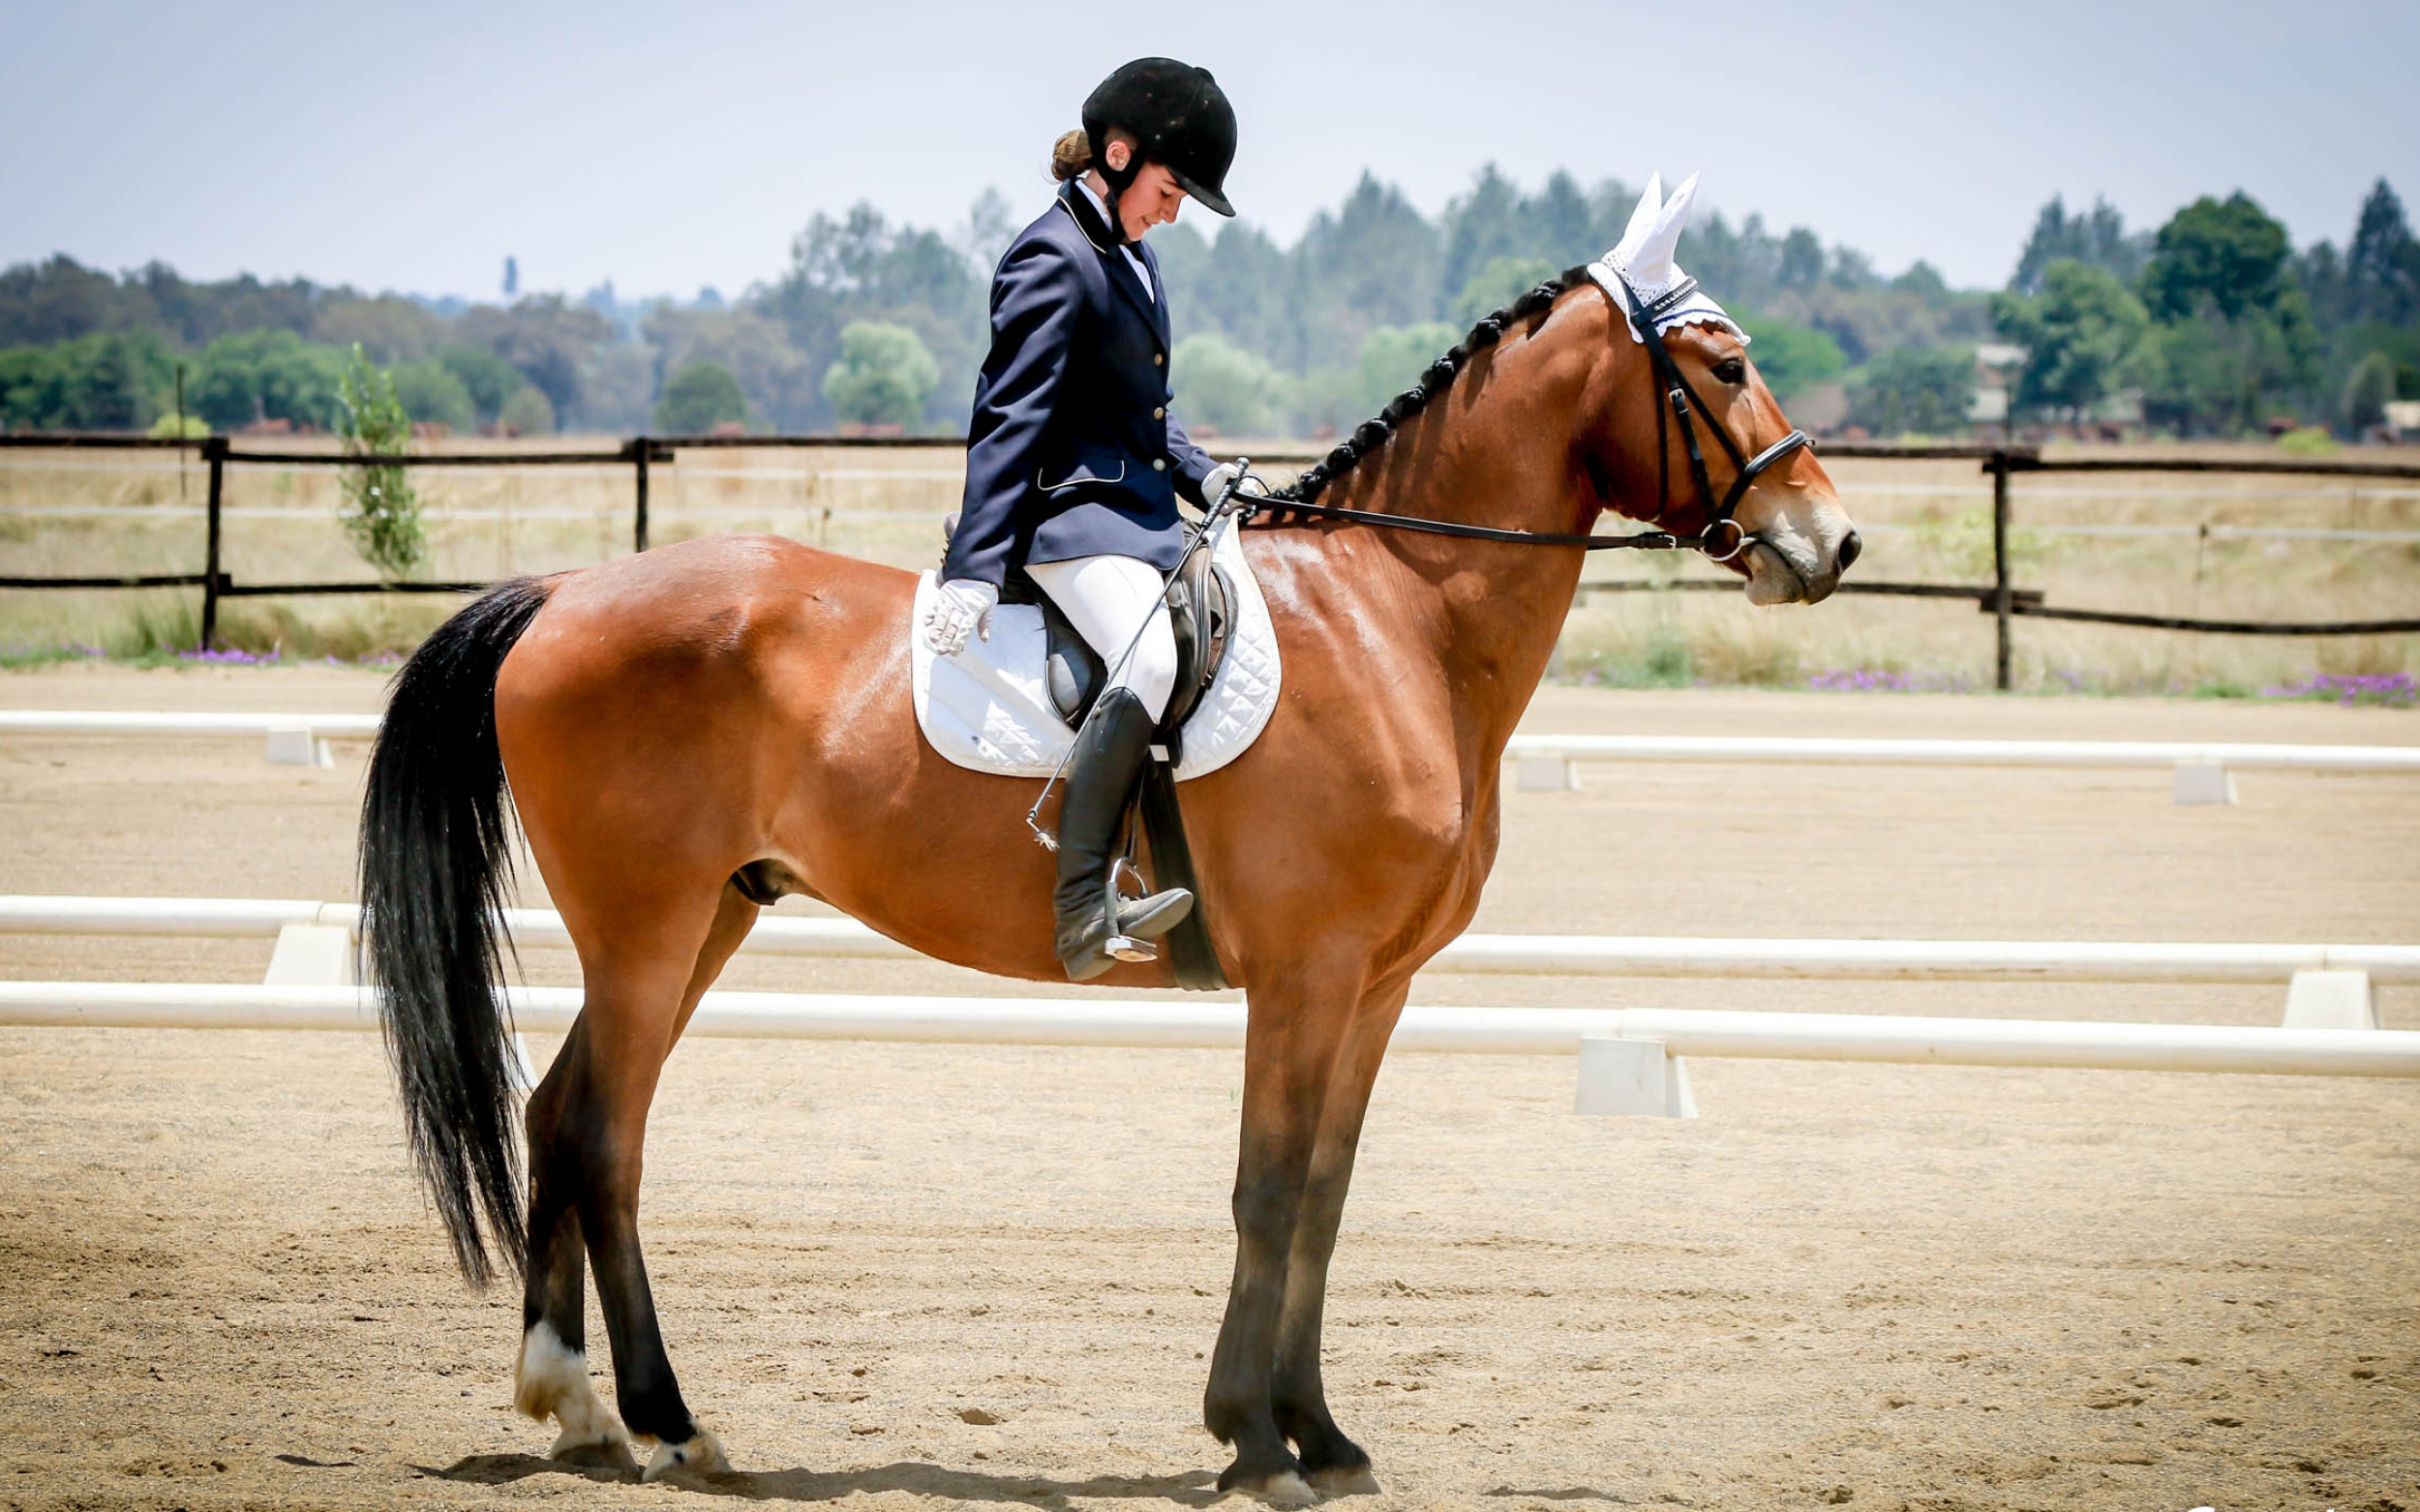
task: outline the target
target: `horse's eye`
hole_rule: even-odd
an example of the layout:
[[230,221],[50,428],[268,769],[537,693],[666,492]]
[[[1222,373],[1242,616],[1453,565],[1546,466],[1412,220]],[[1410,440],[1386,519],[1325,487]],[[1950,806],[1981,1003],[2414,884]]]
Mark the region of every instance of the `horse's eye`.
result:
[[1738,385],[1745,380],[1745,366],[1742,358],[1731,357],[1720,360],[1714,364],[1711,371],[1717,379],[1726,384]]

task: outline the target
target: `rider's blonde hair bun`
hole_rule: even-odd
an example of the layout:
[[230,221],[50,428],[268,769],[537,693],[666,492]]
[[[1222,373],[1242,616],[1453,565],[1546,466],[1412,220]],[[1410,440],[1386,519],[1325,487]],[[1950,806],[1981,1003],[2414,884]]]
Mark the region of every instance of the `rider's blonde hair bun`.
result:
[[1057,138],[1052,151],[1050,169],[1055,180],[1063,182],[1074,180],[1093,166],[1093,149],[1086,134],[1081,128],[1067,132]]

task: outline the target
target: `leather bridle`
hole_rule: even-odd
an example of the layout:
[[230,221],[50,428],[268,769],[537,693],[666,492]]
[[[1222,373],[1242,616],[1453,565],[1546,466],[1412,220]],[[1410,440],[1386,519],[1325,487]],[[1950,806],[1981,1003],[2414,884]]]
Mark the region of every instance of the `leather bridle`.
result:
[[[1459,537],[1510,543],[1580,547],[1586,550],[1642,549],[1649,550],[1698,549],[1715,562],[1730,562],[1743,551],[1749,539],[1735,518],[1736,508],[1761,474],[1811,441],[1797,428],[1749,459],[1722,425],[1712,420],[1666,348],[1654,321],[1697,290],[1696,280],[1685,278],[1649,303],[1642,301],[1623,274],[1602,261],[1588,268],[1592,278],[1624,304],[1626,318],[1644,339],[1659,390],[1679,432],[1707,523],[1700,534],[1683,536],[1660,529],[1617,537],[1590,533],[1529,531],[1355,509],[1274,496],[1237,500],[1248,509],[1309,514],[1363,524]],[[1730,488],[1718,498],[1712,486],[1698,437],[1696,415],[1707,411],[1709,428],[1738,470]],[[1658,417],[1658,521],[1670,508],[1670,428]]]
[[[1804,432],[1795,429],[1751,458],[1745,456],[1724,426],[1709,417],[1708,426],[1738,471],[1730,487],[1717,502],[1698,438],[1695,416],[1706,409],[1666,347],[1655,321],[1698,290],[1697,280],[1685,276],[1651,301],[1643,301],[1626,277],[1604,261],[1589,265],[1590,276],[1611,292],[1617,289],[1626,306],[1627,318],[1642,339],[1686,450],[1690,472],[1706,513],[1706,526],[1695,543],[1713,562],[1735,559],[1748,543],[1744,529],[1734,518],[1739,503],[1763,471],[1810,443]],[[1658,519],[1669,504],[1669,428],[1658,422]],[[1717,532],[1727,528],[1731,539],[1727,550],[1714,550]]]

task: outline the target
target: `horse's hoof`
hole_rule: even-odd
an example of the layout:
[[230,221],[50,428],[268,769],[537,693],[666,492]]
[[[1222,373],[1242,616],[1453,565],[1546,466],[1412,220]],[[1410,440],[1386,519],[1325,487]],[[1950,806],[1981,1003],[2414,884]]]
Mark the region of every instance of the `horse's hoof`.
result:
[[641,1478],[647,1482],[654,1482],[676,1472],[698,1474],[718,1474],[730,1471],[730,1464],[714,1435],[699,1425],[691,1438],[683,1442],[659,1442]]
[[634,1464],[628,1439],[618,1419],[590,1395],[585,1402],[577,1398],[566,1398],[554,1405],[552,1414],[561,1430],[549,1452],[550,1458],[562,1459],[578,1456],[609,1463]]
[[588,1379],[585,1355],[564,1347],[549,1324],[541,1322],[529,1330],[515,1368],[515,1406],[526,1415],[541,1423],[552,1418],[561,1430],[549,1455],[558,1459],[580,1457],[605,1464],[634,1465],[625,1432],[616,1415],[603,1404]]
[[1308,1485],[1322,1497],[1381,1494],[1382,1489],[1368,1464],[1350,1467],[1338,1466],[1310,1470],[1306,1477]]
[[1220,1490],[1251,1497],[1269,1506],[1290,1508],[1316,1505],[1321,1497],[1302,1476],[1291,1468],[1255,1479],[1236,1477],[1231,1469],[1220,1478]]
[[548,1455],[552,1461],[574,1467],[602,1469],[621,1474],[635,1473],[639,1468],[628,1439],[617,1431],[609,1437],[585,1436],[566,1430],[558,1439]]

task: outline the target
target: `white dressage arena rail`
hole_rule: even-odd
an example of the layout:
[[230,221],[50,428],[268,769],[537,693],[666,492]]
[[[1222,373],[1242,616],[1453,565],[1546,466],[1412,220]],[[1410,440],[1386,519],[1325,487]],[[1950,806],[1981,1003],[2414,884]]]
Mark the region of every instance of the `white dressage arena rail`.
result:
[[1516,783],[1524,791],[1577,790],[1582,761],[1810,765],[1905,765],[2087,769],[2171,768],[2174,772],[2174,800],[2181,804],[2236,802],[2233,770],[2292,770],[2366,773],[2420,771],[2420,746],[2027,740],[1750,737],[1514,735],[1505,755],[1516,764]]
[[[1593,976],[1937,981],[2001,980],[2222,983],[2289,980],[2284,1028],[1649,1010],[1407,1009],[1393,1043],[1405,1050],[1581,1054],[1575,1112],[1695,1117],[1685,1054],[2043,1067],[2332,1074],[2404,1074],[2401,1046],[2420,1046],[2420,1033],[2381,1037],[2373,980],[2420,983],[2420,946],[2058,942],[1849,941],[1466,934],[1435,958],[1443,970]],[[278,939],[263,986],[0,983],[0,1024],[340,1029],[373,1026],[369,999],[352,983],[358,907],[317,900],[0,896],[0,933],[272,936]],[[710,992],[690,1032],[709,1036],[946,1041],[968,1043],[1183,1047],[1240,1045],[1244,1012],[1236,1003],[1133,999],[1002,999]],[[912,958],[918,953],[848,918],[761,917],[743,949],[798,955]],[[517,1028],[565,1028],[580,1010],[578,988],[510,988]],[[515,908],[504,917],[519,946],[568,945],[560,915]]]
[[[1405,1010],[1391,1047],[1413,1053],[1577,1054],[1587,1042],[1614,1040],[1656,1047],[1659,1055],[1888,1063],[2283,1074],[2420,1077],[2420,1032],[2314,1030],[2254,1027],[1705,1011],[1415,1007]],[[705,1037],[1156,1048],[1236,1048],[1244,1044],[1245,1008],[1235,1003],[1105,998],[964,998],[710,991],[685,1033]],[[378,1026],[374,994],[362,987],[0,982],[0,1026],[372,1030]],[[505,992],[517,1028],[566,1031],[579,1013],[584,993],[569,987],[512,987]]]
[[[1515,735],[1505,753],[1524,791],[1577,788],[1579,762],[1625,762],[1826,765],[1936,765],[2019,768],[2173,768],[2178,802],[2232,802],[2235,770],[2290,770],[2370,773],[2420,771],[2420,746],[2083,741],[1649,736]],[[0,735],[266,737],[270,761],[327,765],[326,740],[374,738],[380,722],[377,714],[0,710]]]
[[[2383,983],[2420,984],[2420,946],[2384,944],[1830,940],[1497,934],[1467,934],[1448,944],[1434,960],[1435,968],[1459,972],[1650,978],[1739,977],[1791,980],[2005,981],[2240,983],[2284,981],[2302,971],[2361,972]],[[0,895],[0,933],[270,937],[292,925],[358,929],[357,905],[293,899]],[[921,958],[920,953],[850,919],[762,914],[741,949],[757,953],[888,959]],[[508,909],[503,916],[515,943],[527,947],[567,947],[571,940],[558,913],[539,909]]]
[[329,739],[374,739],[381,722],[378,714],[171,711],[0,710],[0,735],[204,737],[265,738],[265,758],[270,764],[333,767]]
[[78,736],[194,736],[258,737],[277,730],[306,729],[322,738],[366,739],[376,737],[382,717],[377,714],[181,711],[0,710],[0,733]]
[[1935,765],[2097,768],[2158,767],[2199,762],[2230,767],[2371,771],[2420,771],[2420,746],[2284,744],[2276,743],[1952,739],[1516,735],[1509,741],[1507,757],[1554,756],[1571,760],[1866,765]]

